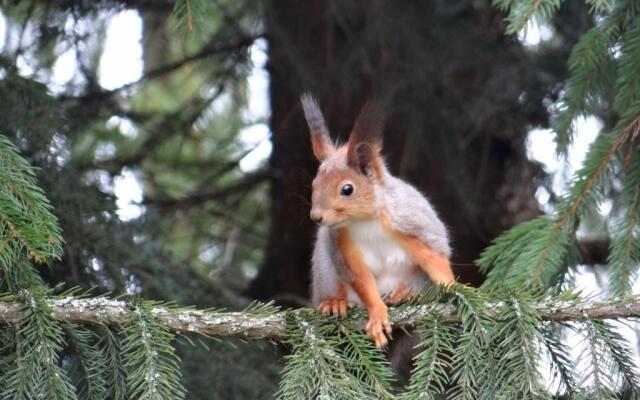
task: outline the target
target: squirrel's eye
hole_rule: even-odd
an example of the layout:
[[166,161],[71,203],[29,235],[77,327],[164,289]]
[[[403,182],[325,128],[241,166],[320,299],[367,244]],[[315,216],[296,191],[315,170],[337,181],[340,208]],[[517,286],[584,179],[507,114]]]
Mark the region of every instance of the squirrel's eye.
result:
[[346,184],[342,186],[340,194],[344,196],[350,196],[353,192],[354,189],[352,185],[350,184]]

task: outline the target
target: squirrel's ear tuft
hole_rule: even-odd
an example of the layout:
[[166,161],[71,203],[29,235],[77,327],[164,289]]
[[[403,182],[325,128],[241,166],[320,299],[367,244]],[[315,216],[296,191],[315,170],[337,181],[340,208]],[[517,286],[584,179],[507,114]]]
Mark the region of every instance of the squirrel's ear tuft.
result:
[[348,164],[361,173],[378,179],[382,179],[382,172],[380,152],[382,148],[382,134],[384,127],[384,115],[380,103],[374,102],[369,102],[364,107],[357,119],[348,141],[347,148],[347,152]]
[[385,119],[385,115],[381,103],[376,101],[372,101],[365,104],[355,123],[349,139],[349,145],[355,145],[359,143],[367,143],[377,151],[381,150],[383,141],[382,134],[384,129]]
[[328,129],[317,101],[309,94],[303,94],[300,99],[304,112],[307,123],[309,127],[313,152],[316,158],[320,161],[324,160],[327,156],[335,150],[335,148],[330,138]]

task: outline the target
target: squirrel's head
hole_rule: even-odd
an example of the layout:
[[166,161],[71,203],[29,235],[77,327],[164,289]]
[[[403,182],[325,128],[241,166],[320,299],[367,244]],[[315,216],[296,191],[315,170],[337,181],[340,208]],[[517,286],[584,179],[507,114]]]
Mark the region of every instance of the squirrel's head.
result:
[[385,168],[380,153],[382,146],[383,114],[378,106],[367,104],[357,119],[346,145],[338,146],[332,142],[323,116],[315,99],[308,95],[302,95],[301,100],[310,131],[313,153],[320,163],[317,175],[313,181],[311,219],[322,224],[333,226],[356,220],[365,220],[375,217],[377,211],[374,186],[381,184],[385,174]]

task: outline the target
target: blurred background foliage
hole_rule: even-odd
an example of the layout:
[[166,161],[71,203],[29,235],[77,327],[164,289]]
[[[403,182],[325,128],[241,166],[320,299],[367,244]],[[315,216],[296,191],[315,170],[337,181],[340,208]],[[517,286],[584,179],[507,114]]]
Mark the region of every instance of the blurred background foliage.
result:
[[[204,307],[244,308],[249,301],[240,294],[260,262],[267,231],[266,173],[260,164],[248,172],[239,170],[238,163],[254,146],[239,140],[239,131],[258,122],[247,113],[247,77],[252,68],[249,48],[262,33],[261,9],[250,2],[221,2],[207,12],[207,24],[198,25],[198,34],[186,34],[171,16],[174,2],[62,1],[2,2],[2,14],[5,25],[0,86],[1,127],[33,165],[39,168],[39,181],[53,205],[66,241],[62,259],[41,271],[48,282],[87,288],[96,287],[95,292],[129,293]],[[268,398],[277,388],[279,365],[276,346],[225,342],[210,343],[211,352],[185,342],[179,345],[184,376],[191,398]],[[142,74],[138,82],[106,88],[100,75],[109,22],[128,10],[142,21]],[[67,82],[61,82],[54,74],[64,53],[73,55],[75,68]],[[133,198],[134,202],[124,214],[117,195]],[[114,62],[115,68],[132,68],[131,64]],[[121,181],[130,182],[119,193],[115,189]]]
[[[457,274],[465,281],[478,286],[483,278],[471,263],[499,232],[553,208],[557,190],[544,166],[528,154],[527,142],[534,129],[547,129],[567,76],[567,61],[572,45],[595,22],[582,1],[567,0],[552,18],[543,22],[547,37],[531,45],[524,36],[506,35],[505,14],[483,0],[398,2],[383,1],[251,1],[7,0],[0,2],[4,32],[0,62],[0,127],[38,171],[39,181],[53,205],[66,241],[62,258],[41,273],[49,283],[94,288],[95,292],[127,293],[201,307],[243,308],[252,299],[274,299],[282,305],[306,305],[309,259],[315,229],[308,217],[310,183],[317,165],[312,156],[298,97],[305,90],[316,94],[335,135],[344,139],[363,103],[371,97],[382,97],[389,105],[385,152],[391,170],[427,193],[451,230]],[[179,349],[189,398],[269,398],[277,388],[280,360],[276,346],[225,342],[211,343],[209,352],[185,343]],[[124,36],[106,55],[109,26],[125,14],[140,23],[140,63],[131,66],[123,49],[137,38]],[[597,264],[606,259],[606,246],[599,237],[584,244],[583,264]],[[105,80],[108,70],[139,68],[138,76],[115,87]],[[251,79],[267,70],[270,93],[257,94],[251,90]],[[614,118],[607,105],[592,111],[606,128]],[[594,233],[602,232],[602,215],[594,215],[591,225]],[[264,96],[263,104],[251,105],[255,96]]]

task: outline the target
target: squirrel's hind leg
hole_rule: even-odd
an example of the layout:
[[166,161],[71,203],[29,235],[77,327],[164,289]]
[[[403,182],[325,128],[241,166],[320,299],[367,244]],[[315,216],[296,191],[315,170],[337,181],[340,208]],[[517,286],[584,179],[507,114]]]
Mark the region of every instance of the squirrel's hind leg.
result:
[[332,297],[325,297],[320,299],[318,306],[318,308],[323,314],[327,315],[334,314],[332,315],[346,316],[347,311],[350,305],[347,298],[347,286],[343,283],[339,281],[336,296]]
[[322,227],[318,233],[318,239],[315,246],[312,261],[312,282],[311,289],[312,305],[326,315],[330,314],[344,316],[349,308],[348,291],[348,286],[339,275],[333,256],[337,249],[333,247],[328,228]]
[[446,286],[455,283],[455,278],[452,271],[449,259],[446,255],[435,252],[425,244],[415,237],[401,234],[396,234],[397,238],[405,249],[410,255],[412,259],[416,261],[424,272],[428,275],[432,282]]
[[383,299],[387,305],[396,305],[405,301],[413,299],[419,296],[419,292],[413,291],[411,287],[405,283],[401,283],[396,289]]

